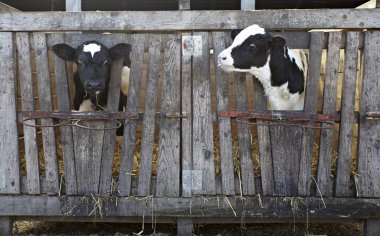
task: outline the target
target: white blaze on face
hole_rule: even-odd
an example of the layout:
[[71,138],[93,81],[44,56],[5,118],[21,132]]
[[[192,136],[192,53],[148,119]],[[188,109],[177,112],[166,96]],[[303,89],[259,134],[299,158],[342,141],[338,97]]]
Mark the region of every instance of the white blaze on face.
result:
[[234,65],[234,60],[231,55],[232,49],[239,46],[249,37],[258,34],[265,34],[265,29],[261,27],[258,25],[254,24],[242,30],[235,38],[231,46],[226,49],[219,54],[218,57],[218,66],[220,66],[223,70],[227,72],[236,71],[246,71],[248,70],[243,70],[235,68],[234,69],[233,63]]
[[101,50],[101,46],[97,44],[93,43],[89,43],[91,44],[84,45],[83,48],[83,52],[90,52],[92,57],[94,57],[94,55],[95,53],[100,51]]

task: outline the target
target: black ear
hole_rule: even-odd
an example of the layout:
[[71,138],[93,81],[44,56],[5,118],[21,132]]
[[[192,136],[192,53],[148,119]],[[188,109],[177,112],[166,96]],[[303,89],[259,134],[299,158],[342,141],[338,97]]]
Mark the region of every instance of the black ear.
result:
[[231,37],[233,41],[237,35],[243,30],[241,29],[235,29],[237,30],[233,30],[231,33]]
[[270,39],[269,44],[269,45],[271,48],[276,47],[281,47],[285,46],[286,42],[287,41],[283,38],[279,36],[274,36],[274,37]]
[[110,56],[112,60],[117,60],[127,56],[129,56],[129,54],[131,51],[131,45],[129,44],[124,43],[120,43],[116,45],[109,49]]
[[75,49],[68,45],[63,43],[64,44],[56,44],[52,46],[53,52],[59,57],[64,60],[73,61],[75,57]]

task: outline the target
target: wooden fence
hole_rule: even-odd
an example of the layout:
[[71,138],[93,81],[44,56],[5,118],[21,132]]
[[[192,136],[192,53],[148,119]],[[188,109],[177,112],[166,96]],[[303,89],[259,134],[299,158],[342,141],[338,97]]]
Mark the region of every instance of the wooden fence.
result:
[[[379,122],[380,9],[339,10],[222,11],[142,12],[24,13],[1,13],[0,22],[0,154],[0,226],[8,233],[12,221],[22,219],[102,221],[133,222],[137,217],[157,217],[158,222],[178,222],[178,234],[191,230],[192,222],[251,222],[348,220],[365,221],[369,235],[376,235],[380,222]],[[217,54],[231,43],[228,32],[232,29],[245,27],[255,22],[286,38],[289,47],[309,50],[309,70],[307,79],[305,108],[303,112],[266,111],[266,102],[259,83],[248,75],[237,73],[229,76],[215,66]],[[112,66],[112,80],[107,113],[72,114],[70,105],[73,65],[62,61],[51,53],[51,45],[65,42],[75,47],[88,39],[96,39],[108,46],[123,42],[132,44],[130,84],[126,111],[118,114],[117,109],[122,62],[118,61]],[[115,130],[89,130],[70,125],[51,127],[57,120],[43,118],[24,121],[27,117],[50,116],[64,113],[68,118],[83,119],[96,116],[125,118],[124,140],[119,154],[115,155]],[[294,116],[315,117],[317,113],[334,117],[327,123],[305,122],[288,126],[289,121],[277,121]],[[223,115],[227,111],[240,111],[271,118],[249,120]],[[100,128],[113,126],[112,122],[100,121],[86,122],[89,126]],[[308,31],[311,29],[342,29],[338,31]],[[322,109],[318,105],[318,99],[323,102]],[[39,124],[42,128],[29,126]],[[355,107],[355,99],[360,101]]]

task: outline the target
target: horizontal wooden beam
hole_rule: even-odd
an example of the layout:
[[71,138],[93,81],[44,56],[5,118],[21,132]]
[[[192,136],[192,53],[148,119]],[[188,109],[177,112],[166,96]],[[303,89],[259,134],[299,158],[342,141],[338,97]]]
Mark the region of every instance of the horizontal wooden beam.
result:
[[332,219],[336,218],[365,219],[380,218],[380,199],[344,198],[318,198],[312,197],[308,198],[290,197],[248,197],[242,198],[238,196],[232,197],[219,196],[215,197],[200,196],[189,198],[143,197],[138,197],[88,196],[72,196],[72,197],[16,195],[1,195],[0,200],[1,204],[0,209],[0,216],[87,216],[100,216],[104,217],[111,216],[129,216],[186,217],[236,217],[278,219],[285,219],[294,217],[298,219]]
[[226,30],[245,27],[255,23],[267,28],[277,29],[351,29],[380,28],[380,9],[314,9],[312,10],[277,10],[243,11],[232,10],[226,11],[165,11],[143,12],[139,11],[115,12],[13,12],[0,14],[0,31],[116,31],[164,31],[207,30]]

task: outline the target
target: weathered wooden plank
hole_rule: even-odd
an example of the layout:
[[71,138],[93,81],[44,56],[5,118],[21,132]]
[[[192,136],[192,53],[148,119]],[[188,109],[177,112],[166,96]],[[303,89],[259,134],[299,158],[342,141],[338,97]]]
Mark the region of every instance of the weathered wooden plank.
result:
[[66,3],[65,8],[67,12],[76,12],[81,11],[81,0],[66,0],[65,3]]
[[0,235],[13,235],[13,223],[11,218],[9,217],[0,217]]
[[[75,162],[76,167],[77,183],[78,194],[86,195],[95,194],[99,193],[99,184],[102,155],[103,140],[104,134],[104,130],[98,130],[86,129],[79,127],[73,127],[74,150],[76,163]],[[105,127],[105,122],[101,121],[85,121],[80,123],[81,125],[89,127],[96,129],[101,129]]]
[[12,33],[0,33],[0,81],[0,131],[0,152],[2,156],[0,159],[0,193],[20,193],[19,166],[19,158],[18,143],[17,124],[16,101],[16,77],[15,64],[16,66],[15,49],[13,43],[13,37]]
[[[243,189],[243,194],[247,195],[251,195],[255,194],[255,190],[254,175],[252,158],[251,141],[251,126],[248,124],[238,123],[239,150],[240,164],[242,185]],[[246,73],[235,73],[235,79],[236,109],[239,111],[248,111],[248,98],[247,94]]]
[[181,10],[190,10],[190,0],[180,0],[178,1],[179,5],[178,9]]
[[[340,53],[339,45],[340,43],[342,32],[329,32],[329,45],[326,65],[327,67],[326,72],[326,76],[324,85],[323,106],[323,114],[329,114],[334,113],[336,109],[337,88],[338,80],[338,72]],[[325,129],[321,131],[318,165],[318,177],[317,182],[319,189],[322,193],[317,193],[327,196],[332,196],[331,188],[332,184],[330,176],[331,176],[331,163],[333,152],[333,141],[334,129]],[[322,127],[326,127],[328,124],[322,124]]]
[[300,160],[300,156],[302,137],[302,128],[298,127],[284,126],[272,126],[269,128],[270,132],[270,139],[272,151],[273,165],[274,178],[275,184],[275,193],[279,195],[286,196],[296,196],[298,193],[298,183]]
[[[67,196],[63,197],[53,196],[9,195],[1,195],[0,200],[3,204],[0,210],[0,215],[5,216],[61,216],[69,217],[74,216],[78,217],[85,216],[94,215],[94,209],[101,207],[103,217],[125,217],[130,216],[161,217],[193,217],[193,219],[207,217],[219,217],[219,221],[226,217],[231,217],[238,219],[242,217],[254,219],[261,218],[270,219],[293,220],[320,219],[324,220],[343,219],[347,220],[364,219],[378,219],[380,216],[380,199],[374,198],[370,199],[360,198],[327,198],[309,197],[301,199],[293,198],[280,199],[277,197],[251,197],[247,196],[243,198],[238,196],[232,197],[222,197],[218,196],[210,197],[206,199],[202,196],[190,198],[179,198],[153,197],[149,199],[134,197],[111,197],[102,199],[102,205],[95,205],[93,197],[73,196]],[[297,209],[294,208],[296,203]]]
[[[35,51],[36,71],[38,83],[38,93],[40,109],[42,111],[46,111],[50,112],[53,111],[52,102],[52,98],[50,78],[50,72],[48,64],[48,51],[46,43],[46,37],[45,33],[34,33],[33,36]],[[58,194],[59,188],[58,169],[55,136],[54,128],[50,127],[42,128],[42,137],[44,154],[45,162],[45,173],[48,186],[47,194]],[[41,119],[41,125],[48,126],[53,124],[52,120],[48,119]]]
[[[260,167],[262,186],[262,194],[266,196],[274,194],[274,185],[273,166],[273,162],[271,152],[271,146],[269,132],[269,127],[265,124],[269,123],[267,121],[263,121],[257,120],[258,125],[257,126],[258,143],[259,149]],[[255,110],[260,111],[267,110],[267,103],[266,99],[262,85],[257,78],[252,77],[253,80],[254,92]]]
[[156,195],[172,197],[179,196],[180,192],[180,118],[175,118],[165,117],[166,114],[178,114],[180,111],[181,98],[180,97],[180,72],[181,38],[179,34],[167,35],[164,57],[164,73],[160,111],[162,115],[160,122],[159,141],[158,166],[157,174]]
[[[111,188],[112,176],[112,166],[114,155],[116,140],[116,130],[112,129],[113,130],[106,130],[104,131],[102,155],[101,160],[100,172],[99,193],[105,193],[109,192]],[[123,60],[119,60],[112,62],[111,73],[111,77],[107,101],[107,112],[117,112],[119,108],[120,94],[121,78],[122,74]],[[105,128],[115,127],[115,122],[108,122],[105,124]]]
[[[74,148],[72,128],[69,126],[61,126],[60,128],[62,149],[63,154],[65,178],[66,188],[66,194],[71,195],[75,195],[77,192],[77,180],[75,162]],[[63,112],[70,112],[70,102],[68,90],[68,86],[66,66],[65,62],[57,56],[55,54],[54,59],[55,76],[57,91],[56,90],[58,101],[58,111]],[[51,38],[53,44],[63,43],[64,39],[62,34],[53,34]]]
[[[192,86],[192,55],[186,55],[182,53],[182,67],[181,65],[182,73],[182,100],[181,98],[182,106],[182,114],[186,114],[186,118],[181,120],[182,130],[181,134],[182,162],[182,197],[191,197],[192,193],[191,189],[188,188],[185,182],[187,176],[186,175],[187,172],[185,172],[193,169],[193,164],[192,157],[193,159],[192,148]],[[186,36],[191,36],[191,33],[183,33],[182,38]]]
[[[16,40],[18,56],[18,71],[22,102],[22,109],[26,111],[34,111],[34,96],[32,76],[31,65],[31,60],[29,42],[29,33],[16,33]],[[36,129],[37,128],[25,125],[24,126],[24,139],[25,151],[26,167],[28,182],[29,194],[39,194],[40,192],[39,166],[38,153],[37,136]],[[26,122],[30,125],[34,125],[37,123],[33,120]]]
[[143,122],[142,149],[140,161],[139,175],[138,192],[138,196],[146,196],[151,195],[151,188],[150,190],[151,183],[152,171],[153,149],[155,129],[155,119],[157,103],[157,95],[160,65],[160,59],[161,39],[160,35],[149,35],[149,56],[148,67],[147,82],[145,96],[144,115]]
[[[100,174],[99,191],[102,194],[109,192],[111,188],[112,176],[112,167],[114,155],[116,139],[116,130],[110,129],[112,130],[104,130],[103,145]],[[122,74],[123,60],[112,61],[111,72],[111,77],[107,101],[107,112],[117,112],[119,109],[120,94],[121,78]],[[99,41],[103,44],[110,48],[118,43],[126,42],[126,35],[118,34],[112,34],[107,37],[99,37]],[[83,42],[89,40],[88,35],[81,34],[83,38],[80,38],[79,42]],[[107,122],[104,127],[108,128],[115,127],[115,122]],[[98,35],[93,35],[93,37],[102,36],[101,34],[96,34]],[[69,36],[74,34],[69,34],[66,37],[66,41]]]
[[371,219],[369,220],[365,220],[364,223],[364,236],[375,236],[380,235],[380,220],[378,219]]
[[177,221],[177,235],[193,235],[192,230],[193,232],[193,222],[191,218],[178,218]]
[[202,189],[193,192],[198,194],[215,194],[215,178],[214,157],[213,132],[211,116],[210,71],[210,64],[208,44],[208,33],[201,32],[193,35],[196,36],[201,36],[202,40],[202,54],[200,55],[193,56],[193,91],[192,95],[193,99],[193,112],[192,116],[193,120],[193,170],[202,170]]
[[344,80],[343,78],[342,106],[340,127],[337,169],[335,196],[340,197],[345,197],[349,195],[350,172],[351,168],[352,149],[353,133],[355,118],[355,94],[357,77],[358,53],[359,38],[360,32],[347,32],[347,47],[345,53]]
[[[312,32],[310,42],[309,40],[310,48],[309,52],[308,71],[306,85],[304,111],[309,112],[316,113],[317,111],[318,93],[321,63],[322,49],[323,48],[324,34],[323,32]],[[312,158],[314,142],[314,129],[304,129],[303,131],[301,152],[299,173],[298,194],[302,196],[309,196],[310,194],[311,174]],[[309,125],[316,125],[313,123],[309,123]]]
[[380,31],[367,31],[365,34],[365,42],[363,56],[363,70],[362,87],[360,103],[360,126],[359,135],[358,172],[358,195],[361,197],[380,197],[380,175],[379,168],[380,164],[379,160],[380,120],[378,119],[366,119],[365,114],[368,112],[380,112],[380,87],[378,74],[380,74]]
[[[325,9],[295,10],[279,10],[245,11],[236,10],[228,11],[169,11],[137,12],[133,11],[125,12],[74,12],[70,13],[60,12],[22,12],[2,13],[0,19],[0,27],[1,31],[85,31],[89,30],[100,31],[108,31],[141,30],[145,31],[154,30],[206,30],[221,29],[244,28],[252,24],[253,22],[267,28],[280,29],[297,29],[314,28],[321,29],[358,28],[362,29],[369,28],[379,29],[380,25],[380,9]],[[146,23],[149,18],[149,24]]]
[[[133,38],[131,57],[134,60],[131,60],[130,81],[128,93],[127,105],[126,112],[134,113],[138,111],[139,97],[140,90],[141,84],[143,61],[144,56],[143,53],[144,51],[145,35],[140,34],[136,34]],[[130,195],[131,187],[132,167],[134,155],[136,134],[137,124],[137,120],[126,120],[124,124],[124,135],[123,133],[124,141],[121,163],[119,179],[119,193],[124,196]]]
[[[219,141],[221,165],[222,189],[223,195],[235,195],[234,176],[234,169],[232,149],[231,124],[231,119],[226,117],[218,117],[219,129]],[[220,52],[226,48],[225,39],[226,34],[223,32],[212,32],[214,58],[215,78],[217,86],[217,111],[228,110],[228,80],[227,75],[221,69],[217,67],[217,58]],[[254,183],[252,187],[253,165],[250,157],[242,154],[240,162],[241,162],[242,193],[246,195],[254,194]],[[248,168],[252,167],[251,170]]]

